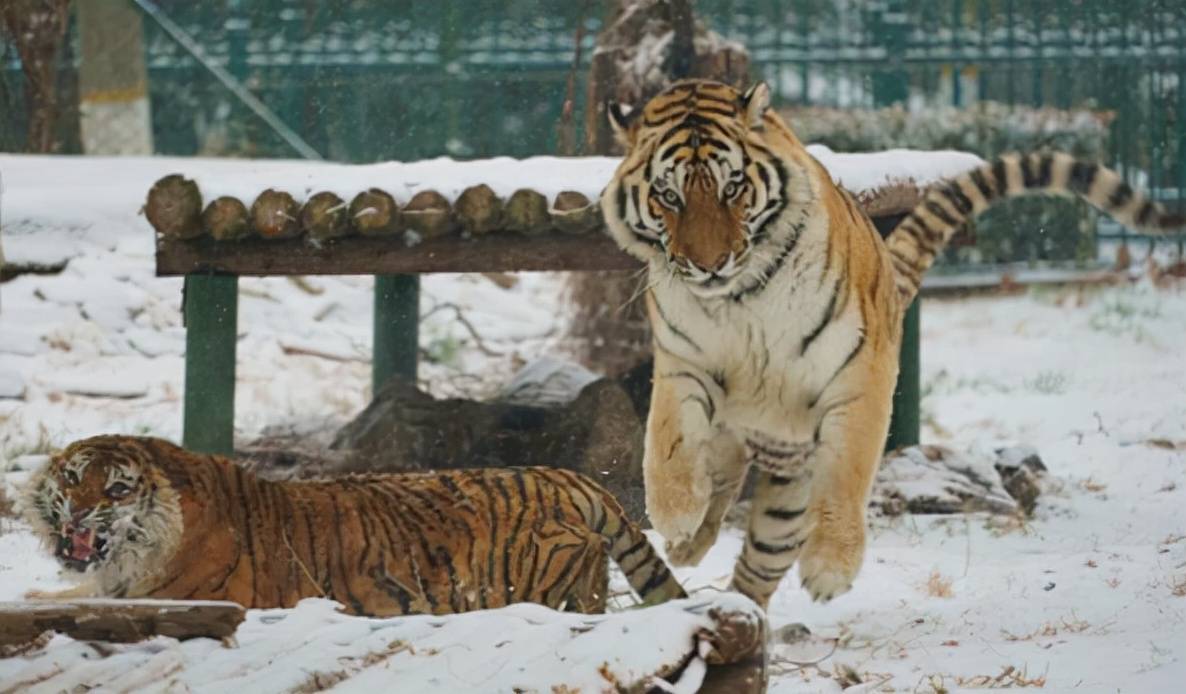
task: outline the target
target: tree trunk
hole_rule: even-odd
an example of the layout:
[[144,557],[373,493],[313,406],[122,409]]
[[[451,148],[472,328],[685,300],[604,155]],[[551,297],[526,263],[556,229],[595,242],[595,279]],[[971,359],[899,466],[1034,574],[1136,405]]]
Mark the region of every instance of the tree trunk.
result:
[[[587,92],[585,154],[606,155],[619,152],[604,111],[607,99],[638,107],[679,78],[702,77],[743,87],[748,78],[748,56],[734,44],[730,44],[695,20],[691,0],[656,2],[652,0],[615,0],[615,10],[599,36],[591,61]],[[569,275],[565,294],[575,310],[568,331],[577,347],[576,357],[589,369],[612,376],[622,375],[650,356],[650,335],[639,291],[643,281],[636,272],[594,272]],[[667,51],[644,57],[639,55],[640,47],[659,45],[659,38],[672,34]]]
[[54,128],[57,112],[56,73],[58,51],[63,41],[68,24],[69,0],[6,0],[0,7],[0,16],[17,49],[24,73],[26,102],[29,113],[26,150],[35,153],[47,153],[55,151],[57,144],[54,137]]

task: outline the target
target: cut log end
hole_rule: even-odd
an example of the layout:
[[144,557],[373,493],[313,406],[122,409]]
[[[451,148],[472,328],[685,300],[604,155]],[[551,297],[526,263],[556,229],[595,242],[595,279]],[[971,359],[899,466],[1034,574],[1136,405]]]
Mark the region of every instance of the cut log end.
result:
[[402,224],[425,239],[437,238],[448,235],[456,229],[457,223],[447,198],[435,191],[427,190],[418,193],[412,197],[401,213]]
[[233,240],[248,237],[251,231],[248,219],[248,211],[243,203],[235,197],[222,196],[209,203],[202,214],[202,225],[207,233],[219,241]]
[[351,229],[348,217],[346,203],[338,196],[331,192],[320,192],[311,197],[302,208],[300,214],[300,226],[310,237],[319,241],[337,238],[348,235]]
[[551,220],[549,215],[547,198],[538,192],[530,189],[519,189],[513,193],[506,204],[505,213],[505,225],[508,230],[528,234],[538,234],[546,232],[551,228]]
[[589,232],[599,227],[602,221],[598,204],[589,200],[584,194],[574,191],[565,191],[558,194],[550,211],[552,218],[552,223],[561,231],[565,233],[578,234]]
[[351,202],[348,213],[350,222],[358,233],[365,236],[378,236],[398,234],[400,223],[400,211],[393,197],[384,191],[376,188],[372,188],[356,195]]
[[502,225],[504,213],[504,207],[501,200],[487,184],[479,184],[465,189],[458,198],[455,207],[456,213],[465,231],[473,235],[478,235],[488,233],[497,229]]
[[300,235],[300,227],[299,223],[300,207],[292,196],[286,192],[269,189],[259,195],[252,206],[251,211],[252,226],[257,233],[265,238],[274,239],[295,237]]
[[168,237],[187,239],[199,236],[203,233],[202,218],[202,199],[197,184],[177,173],[160,179],[150,188],[144,210],[147,219],[157,232]]

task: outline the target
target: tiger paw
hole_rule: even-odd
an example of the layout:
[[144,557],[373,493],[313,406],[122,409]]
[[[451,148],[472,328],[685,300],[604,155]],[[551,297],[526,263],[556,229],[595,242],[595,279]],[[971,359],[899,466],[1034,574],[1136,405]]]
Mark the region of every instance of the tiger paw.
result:
[[802,584],[815,602],[827,602],[838,596],[851,590],[853,582],[860,569],[863,557],[863,536],[859,544],[841,543],[821,537],[817,532],[811,537],[799,559],[798,569]]
[[711,500],[711,480],[703,470],[703,466],[686,459],[665,460],[659,465],[648,465],[644,460],[644,475],[646,483],[646,502],[647,514],[654,528],[674,547],[692,543],[704,520]]
[[700,532],[689,540],[679,542],[666,541],[665,548],[668,561],[672,566],[694,566],[699,564],[713,544],[714,537],[705,542],[700,536]]

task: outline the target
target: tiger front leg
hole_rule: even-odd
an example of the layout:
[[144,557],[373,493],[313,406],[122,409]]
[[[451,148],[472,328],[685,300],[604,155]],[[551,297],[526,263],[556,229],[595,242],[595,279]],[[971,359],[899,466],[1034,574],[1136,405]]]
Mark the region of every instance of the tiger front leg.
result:
[[645,439],[643,467],[647,513],[655,529],[675,548],[692,543],[706,518],[713,498],[714,486],[710,466],[711,444],[719,433],[713,422],[718,405],[723,397],[713,380],[700,370],[656,350],[654,383]]
[[803,586],[815,601],[825,602],[850,590],[863,562],[866,540],[866,511],[873,479],[882,456],[890,415],[891,382],[879,388],[871,386],[855,400],[830,412],[821,425],[821,442],[811,462],[814,474],[809,506],[813,524],[799,560],[799,574]]
[[715,542],[726,514],[735,502],[743,484],[748,465],[745,459],[745,449],[735,435],[727,429],[717,429],[713,437],[704,447],[705,466],[711,481],[711,497],[703,519],[693,536],[684,542],[666,542],[667,559],[673,566],[693,566],[698,564]]
[[71,588],[57,591],[28,590],[23,597],[28,600],[47,601],[65,601],[77,599],[103,597],[95,581],[87,580]]

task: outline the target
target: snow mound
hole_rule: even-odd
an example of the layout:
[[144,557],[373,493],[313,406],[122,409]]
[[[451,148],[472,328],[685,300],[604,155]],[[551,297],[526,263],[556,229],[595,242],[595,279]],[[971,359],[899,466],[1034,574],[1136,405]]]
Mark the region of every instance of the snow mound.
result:
[[[609,691],[641,685],[656,675],[673,673],[690,657],[700,657],[700,634],[715,627],[709,610],[744,614],[761,621],[761,609],[740,595],[727,593],[670,602],[656,607],[603,615],[564,614],[532,603],[445,617],[427,616],[375,619],[342,615],[336,602],[319,599],[303,600],[296,608],[283,610],[251,610],[236,634],[237,645],[226,647],[208,638],[181,642],[163,637],[132,645],[107,645],[101,656],[89,645],[58,635],[38,654],[0,660],[0,682],[17,690],[30,687],[46,691],[71,691],[81,689],[216,692],[220,691],[281,692],[296,690],[377,691],[423,692],[464,691]],[[703,668],[688,668],[685,676],[703,676]]]

